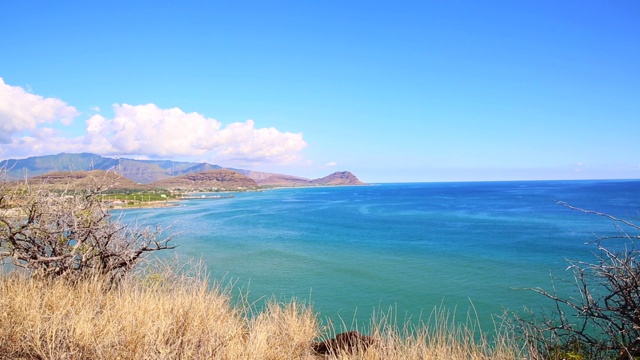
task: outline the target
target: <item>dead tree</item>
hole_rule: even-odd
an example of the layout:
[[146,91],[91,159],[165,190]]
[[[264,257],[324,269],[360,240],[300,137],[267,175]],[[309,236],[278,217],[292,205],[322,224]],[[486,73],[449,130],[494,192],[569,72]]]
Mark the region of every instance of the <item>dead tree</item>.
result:
[[103,184],[99,184],[91,189],[76,190],[69,188],[62,190],[49,190],[45,187],[5,182],[0,184],[0,260],[9,259],[14,266],[25,268],[33,275],[47,278],[66,277],[75,279],[97,274],[107,276],[111,282],[117,282],[133,269],[145,253],[175,248],[169,244],[171,237],[160,238],[162,229],[156,227],[140,227],[136,225],[127,225],[112,216],[100,200],[100,193],[108,187]]
[[576,290],[573,296],[559,294],[554,284],[551,291],[540,288],[531,289],[554,302],[554,309],[550,315],[536,318],[516,316],[519,328],[525,338],[537,351],[540,358],[551,359],[570,358],[572,353],[577,358],[633,360],[640,355],[640,253],[635,245],[640,238],[640,226],[632,222],[603,213],[576,208],[564,203],[559,204],[575,210],[608,218],[614,222],[618,230],[618,235],[597,238],[595,244],[597,248],[595,262],[569,261],[568,270],[572,271],[574,279],[570,281]]

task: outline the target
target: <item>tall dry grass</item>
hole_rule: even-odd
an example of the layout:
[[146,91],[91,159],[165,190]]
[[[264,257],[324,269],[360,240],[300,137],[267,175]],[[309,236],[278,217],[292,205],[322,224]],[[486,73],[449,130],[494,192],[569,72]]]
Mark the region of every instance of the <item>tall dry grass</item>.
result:
[[[31,279],[23,275],[3,273],[0,277],[0,358],[17,359],[279,359],[308,359],[323,358],[312,354],[312,344],[318,339],[332,336],[331,332],[321,328],[311,307],[294,300],[287,303],[269,302],[264,309],[258,310],[242,301],[237,306],[232,303],[230,287],[211,286],[205,277],[164,272],[145,272],[113,288],[101,278],[75,283],[58,280],[48,281]],[[466,326],[459,327],[449,320],[445,312],[436,312],[430,322],[416,329],[395,325],[389,316],[383,315],[373,324],[372,336],[377,340],[371,348],[331,357],[341,359],[520,359],[525,357],[512,339],[502,336],[491,342],[484,340]]]

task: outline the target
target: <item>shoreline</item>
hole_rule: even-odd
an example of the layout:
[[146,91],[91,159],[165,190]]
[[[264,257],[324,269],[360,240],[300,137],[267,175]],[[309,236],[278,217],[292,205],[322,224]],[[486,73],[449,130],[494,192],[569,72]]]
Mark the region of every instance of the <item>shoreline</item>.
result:
[[196,191],[182,193],[186,195],[180,198],[168,200],[162,200],[136,203],[132,205],[121,204],[115,205],[108,205],[108,208],[114,210],[139,209],[167,208],[179,206],[181,201],[188,200],[211,200],[230,199],[235,197],[235,193],[268,191],[284,189],[297,189],[320,188],[353,187],[370,186],[370,184],[355,184],[351,185],[315,185],[293,186],[285,186],[263,187],[253,190],[224,191],[231,195],[209,195],[195,196],[194,194],[210,193],[205,191]]
[[119,210],[136,209],[159,208],[166,208],[175,207],[181,205],[178,203],[182,200],[162,200],[160,201],[154,201],[139,203],[131,205],[119,205],[107,206],[111,210]]

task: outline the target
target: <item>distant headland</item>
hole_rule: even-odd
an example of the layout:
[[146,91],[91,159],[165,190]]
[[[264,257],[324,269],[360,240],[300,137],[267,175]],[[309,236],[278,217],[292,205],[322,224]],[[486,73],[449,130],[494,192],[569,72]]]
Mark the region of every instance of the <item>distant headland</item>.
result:
[[246,191],[278,187],[340,186],[365,185],[353,174],[347,171],[337,172],[318,179],[311,179],[290,175],[261,172],[249,170],[223,167],[206,163],[184,162],[168,160],[140,160],[124,158],[111,158],[89,153],[62,153],[55,155],[38,156],[21,159],[11,159],[0,161],[0,169],[6,170],[6,180],[27,180],[52,185],[73,183],[80,186],[86,183],[92,178],[102,178],[110,183],[111,188],[138,190],[157,189],[177,190],[186,192],[203,191]]

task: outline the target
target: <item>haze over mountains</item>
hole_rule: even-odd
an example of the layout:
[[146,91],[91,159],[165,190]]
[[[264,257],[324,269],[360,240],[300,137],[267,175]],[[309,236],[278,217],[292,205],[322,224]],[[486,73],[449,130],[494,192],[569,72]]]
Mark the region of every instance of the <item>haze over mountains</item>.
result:
[[[213,184],[217,181],[233,181],[234,183],[245,184],[251,188],[259,186],[300,186],[343,185],[360,185],[365,184],[349,172],[337,172],[320,179],[308,179],[291,175],[277,174],[230,168],[226,169],[220,166],[207,163],[184,162],[168,160],[139,160],[124,158],[110,158],[90,153],[81,153],[75,154],[61,153],[56,155],[37,156],[24,159],[12,159],[0,161],[0,169],[6,169],[9,180],[17,180],[57,172],[102,170],[115,172],[136,183],[145,184],[168,188],[175,187],[195,188],[208,182]],[[248,180],[232,175],[236,173],[241,175]],[[198,176],[186,176],[194,174],[202,174]]]

